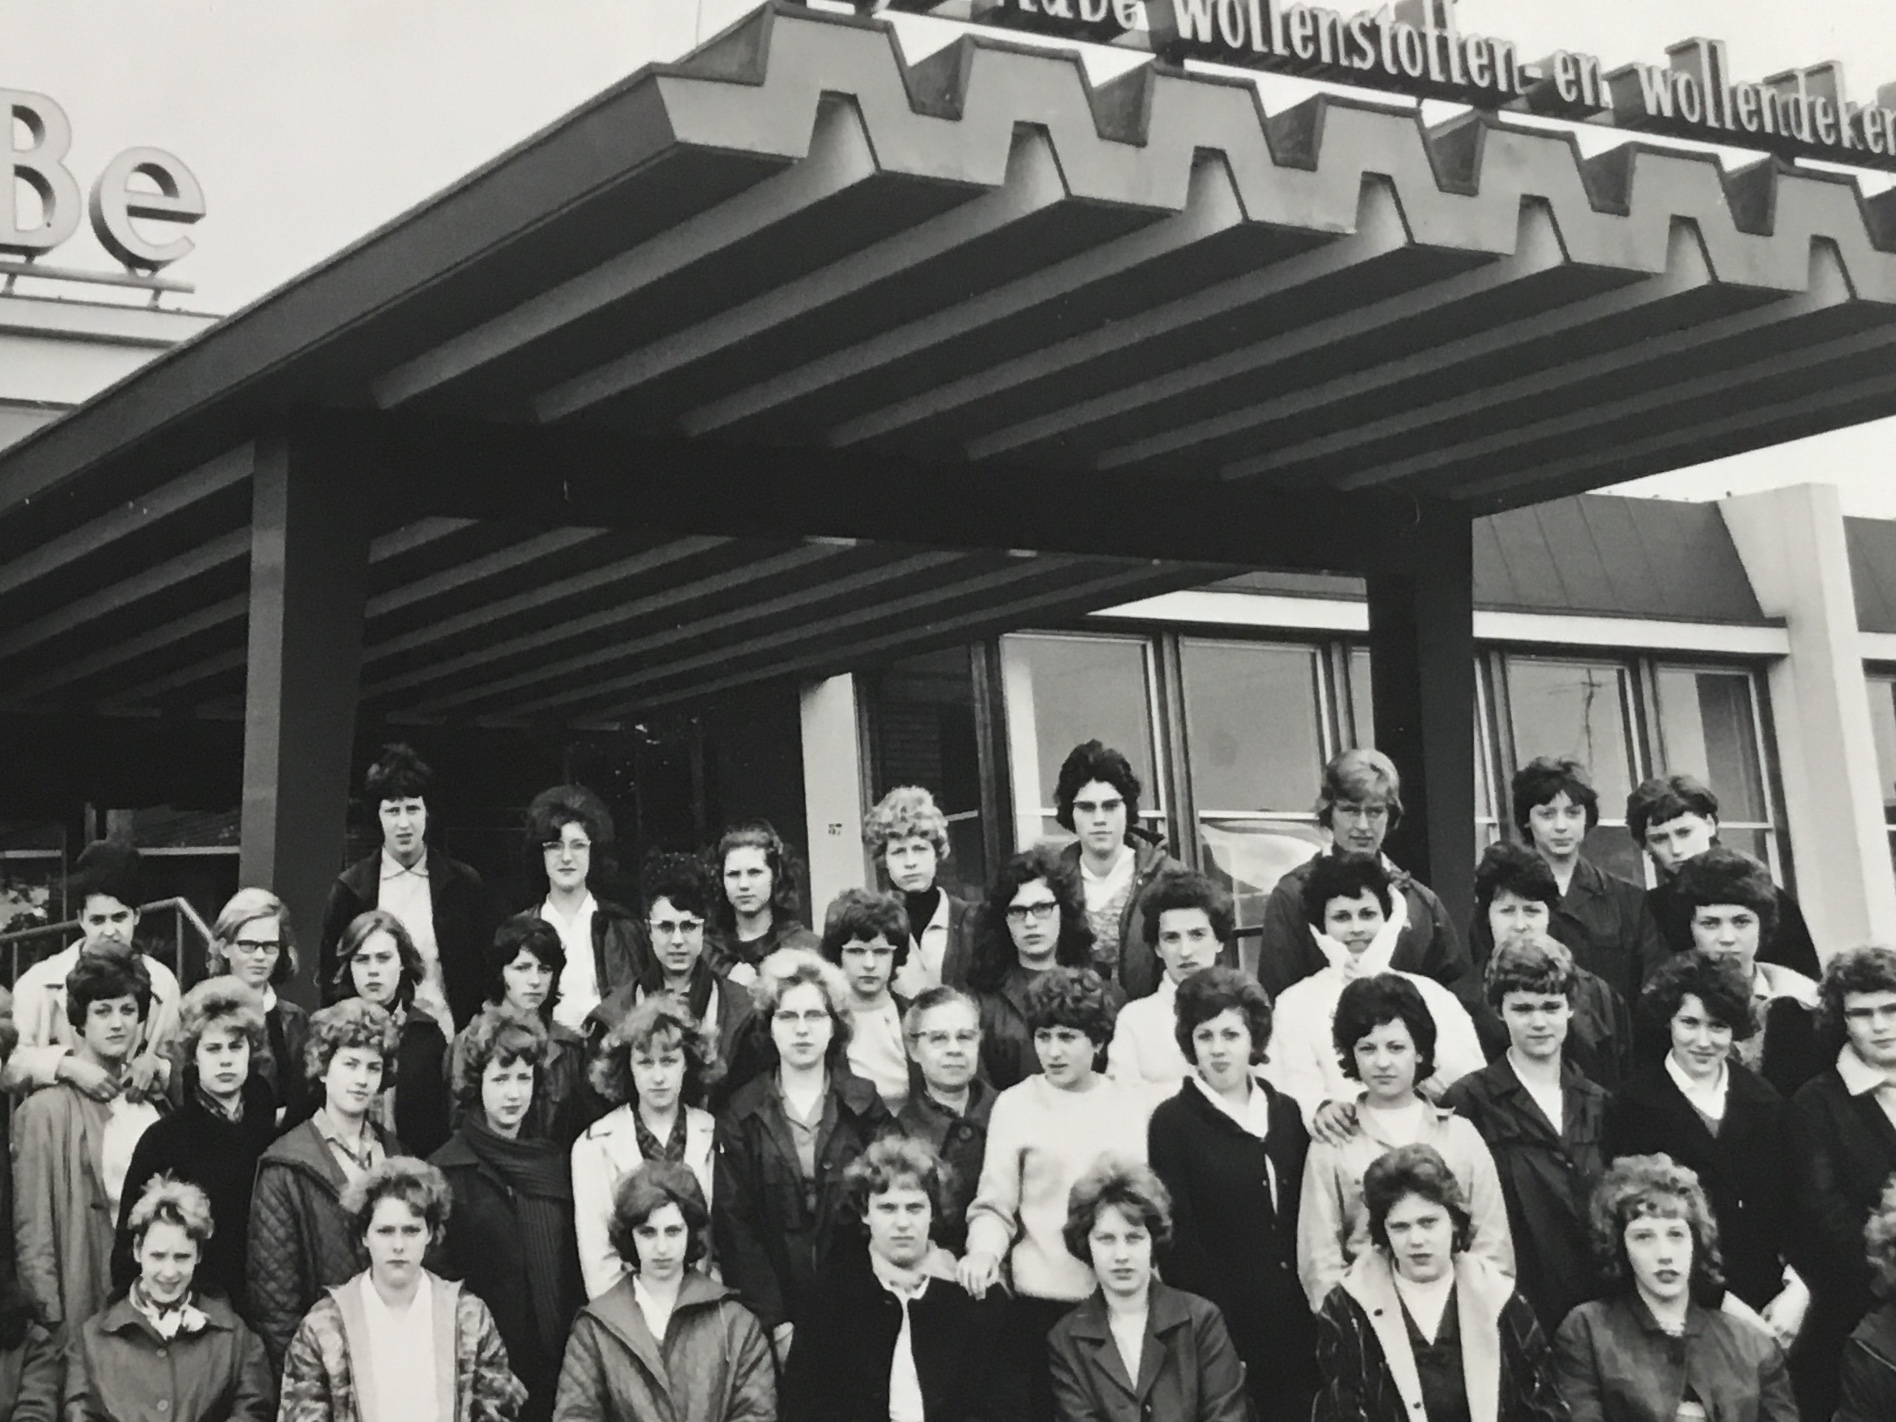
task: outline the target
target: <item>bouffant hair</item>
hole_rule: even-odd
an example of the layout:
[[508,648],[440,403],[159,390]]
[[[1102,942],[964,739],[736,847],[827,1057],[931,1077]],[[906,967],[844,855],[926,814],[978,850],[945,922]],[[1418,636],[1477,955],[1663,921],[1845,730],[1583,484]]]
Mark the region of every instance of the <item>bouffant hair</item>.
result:
[[1142,786],[1127,757],[1119,750],[1105,746],[1099,739],[1093,739],[1073,748],[1063,762],[1057,778],[1054,797],[1057,824],[1070,831],[1075,829],[1074,803],[1080,791],[1089,783],[1098,782],[1111,785],[1119,792],[1124,804],[1128,829],[1137,824]]
[[530,802],[526,815],[525,830],[528,849],[537,856],[545,843],[559,839],[565,826],[576,823],[583,828],[595,849],[601,849],[611,844],[614,838],[614,824],[609,811],[597,794],[582,786],[569,784],[552,787],[541,792]]
[[1676,900],[1694,913],[1701,908],[1731,904],[1749,909],[1759,918],[1759,949],[1767,948],[1775,935],[1778,915],[1777,889],[1767,866],[1738,850],[1716,846],[1681,865],[1673,882]]
[[1117,1009],[1111,991],[1100,975],[1089,968],[1056,967],[1038,976],[1027,989],[1024,1005],[1029,1030],[1034,1034],[1057,1027],[1079,1030],[1098,1047],[1104,1047],[1112,1038]]
[[1590,832],[1599,822],[1599,797],[1582,762],[1572,757],[1539,756],[1516,771],[1510,783],[1511,808],[1516,827],[1524,836],[1531,835],[1531,813],[1534,808],[1551,803],[1558,795],[1565,793],[1572,804],[1584,810],[1586,827]]
[[1197,909],[1205,913],[1214,935],[1221,945],[1229,945],[1235,932],[1232,903],[1229,893],[1203,873],[1187,870],[1169,870],[1159,876],[1141,900],[1143,938],[1148,946],[1156,947],[1164,912]]
[[640,1262],[637,1246],[637,1230],[667,1204],[677,1207],[689,1232],[685,1264],[690,1267],[705,1257],[710,1216],[700,1181],[688,1167],[675,1162],[655,1160],[643,1163],[620,1181],[614,1192],[608,1235],[610,1246],[631,1273],[637,1274]]
[[440,1244],[452,1206],[452,1194],[446,1178],[438,1168],[416,1157],[396,1156],[384,1160],[343,1188],[341,1205],[350,1222],[352,1235],[358,1247],[364,1245],[377,1205],[386,1198],[400,1199],[424,1221],[434,1244]]
[[1639,1218],[1683,1219],[1692,1234],[1692,1292],[1696,1297],[1723,1286],[1722,1266],[1716,1221],[1696,1173],[1662,1154],[1623,1157],[1615,1161],[1593,1191],[1589,1213],[1592,1238],[1602,1272],[1610,1282],[1630,1286],[1633,1276],[1624,1241],[1626,1228]]
[[1845,1010],[1848,996],[1876,993],[1896,993],[1896,949],[1878,945],[1868,945],[1847,950],[1834,956],[1825,967],[1819,987],[1821,1013],[1825,1030],[1839,1044],[1847,1040]]
[[364,781],[364,799],[371,808],[378,810],[381,803],[411,799],[426,800],[434,772],[410,746],[404,743],[393,743],[384,746],[380,756],[367,770]]
[[504,1066],[524,1061],[533,1067],[537,1092],[552,1044],[546,1027],[537,1014],[529,1014],[511,1006],[489,1005],[474,1019],[458,1042],[451,1061],[454,1100],[469,1111],[481,1111],[483,1077],[489,1065],[496,1062]]
[[1367,892],[1373,896],[1387,917],[1393,910],[1390,875],[1378,856],[1357,852],[1318,854],[1302,888],[1301,899],[1306,921],[1322,932],[1327,905],[1335,899],[1353,900]]
[[1058,904],[1059,929],[1055,950],[1055,964],[1064,967],[1083,967],[1091,962],[1095,936],[1086,912],[1078,868],[1068,862],[1054,846],[1041,844],[1015,854],[1002,867],[989,889],[983,910],[976,918],[967,986],[977,992],[996,993],[1012,967],[1018,963],[1018,952],[1009,928],[1008,911],[1020,889],[1039,880],[1045,883]]
[[329,987],[339,997],[356,996],[357,991],[352,974],[353,961],[356,955],[373,935],[379,932],[388,934],[396,944],[400,966],[400,976],[393,1001],[396,1006],[405,1008],[411,1004],[426,972],[424,961],[407,928],[393,913],[385,909],[374,908],[357,915],[344,930],[337,945],[337,966]]
[[1576,1000],[1579,982],[1577,970],[1571,951],[1556,939],[1544,934],[1527,941],[1510,941],[1497,946],[1485,969],[1484,988],[1488,1004],[1499,1014],[1508,994],[1515,993],[1564,997],[1571,1004]]
[[1333,1044],[1345,1075],[1354,1080],[1361,1080],[1353,1052],[1358,1042],[1382,1026],[1399,1022],[1407,1027],[1418,1055],[1415,1077],[1417,1084],[1434,1075],[1438,1028],[1419,989],[1399,973],[1382,973],[1352,980],[1343,988],[1333,1020]]
[[1550,911],[1559,904],[1561,894],[1552,869],[1539,854],[1523,845],[1500,840],[1486,849],[1475,871],[1476,910],[1479,919],[1484,920],[1495,899],[1505,890],[1522,899],[1546,905]]
[[362,1049],[378,1052],[383,1060],[385,1087],[392,1082],[400,1034],[390,1014],[383,1008],[359,998],[348,998],[311,1015],[305,1054],[305,1070],[309,1081],[319,1082],[326,1074],[336,1053],[346,1049]]
[[207,979],[190,989],[180,1001],[177,1049],[178,1058],[189,1066],[205,1033],[214,1027],[232,1027],[246,1038],[253,1055],[262,1052],[266,1045],[266,1013],[260,994],[235,977],[227,974]]
[[844,1172],[844,1196],[849,1214],[860,1222],[866,1220],[869,1198],[905,1184],[926,1193],[936,1219],[942,1216],[954,1181],[954,1171],[926,1141],[898,1135],[885,1137],[872,1143]]
[[599,1042],[592,1054],[588,1072],[590,1084],[603,1099],[614,1104],[636,1103],[638,1094],[631,1067],[631,1057],[638,1052],[654,1051],[675,1042],[684,1059],[684,1073],[679,1096],[684,1106],[700,1106],[717,1067],[716,1044],[711,1032],[694,1019],[684,1004],[670,994],[652,994],[636,1005]]
[[77,914],[83,911],[89,899],[96,896],[110,898],[135,911],[143,902],[144,888],[140,854],[134,846],[112,840],[100,840],[88,844],[75,862],[66,888],[66,901],[70,912]]
[[152,1000],[151,977],[142,955],[134,952],[106,950],[82,953],[66,979],[66,1013],[68,1022],[76,1031],[83,1030],[92,1002],[114,1000],[129,996],[134,998],[140,1022],[148,1018]]
[[1688,813],[1715,820],[1719,812],[1719,802],[1714,792],[1698,778],[1685,774],[1674,774],[1645,780],[1629,794],[1626,807],[1627,827],[1635,842],[1643,846],[1651,826],[1666,823]]
[[252,887],[241,889],[223,906],[213,927],[213,936],[207,950],[208,963],[213,973],[229,972],[227,949],[237,941],[243,929],[251,923],[273,918],[277,922],[280,950],[269,979],[270,986],[280,986],[296,975],[300,962],[296,938],[290,913],[279,897],[267,889]]
[[901,970],[908,958],[910,938],[907,910],[900,895],[850,887],[842,890],[828,907],[819,950],[823,958],[832,963],[840,963],[842,949],[852,942],[871,942],[880,936],[893,948],[892,972]]
[[887,793],[864,818],[863,840],[878,863],[884,859],[889,844],[897,840],[919,837],[929,839],[939,860],[946,860],[951,852],[947,819],[928,790],[915,786],[898,786]]
[[1410,1144],[1387,1151],[1371,1163],[1365,1172],[1362,1189],[1370,1239],[1377,1248],[1390,1252],[1386,1221],[1391,1210],[1404,1198],[1414,1195],[1447,1211],[1453,1224],[1452,1252],[1468,1251],[1472,1242],[1473,1220],[1462,1185],[1437,1149],[1425,1144]]
[[1373,748],[1359,747],[1341,752],[1325,765],[1314,810],[1318,824],[1326,829],[1332,826],[1334,809],[1338,803],[1367,804],[1381,801],[1387,808],[1389,829],[1393,829],[1400,823],[1403,813],[1400,775],[1393,761],[1384,753]]
[[127,1231],[135,1248],[141,1244],[150,1227],[156,1223],[167,1223],[182,1229],[189,1238],[201,1244],[212,1237],[214,1230],[212,1206],[205,1192],[196,1184],[179,1180],[168,1172],[158,1174],[147,1182],[127,1218]]
[[808,949],[781,948],[768,955],[758,967],[758,977],[750,987],[757,1015],[765,1027],[772,1063],[777,1060],[777,1048],[768,1030],[785,996],[796,987],[807,984],[818,988],[832,1021],[832,1036],[826,1056],[832,1065],[843,1063],[853,1031],[853,1015],[849,1007],[848,982],[838,967]]
[[1089,1237],[1102,1211],[1116,1207],[1127,1219],[1140,1221],[1150,1237],[1155,1256],[1169,1245],[1172,1233],[1172,1200],[1164,1184],[1148,1166],[1108,1154],[1102,1157],[1070,1188],[1066,1221],[1062,1228],[1062,1238],[1070,1254],[1077,1260],[1090,1261]]
[[1688,995],[1697,997],[1712,1020],[1732,1030],[1735,1040],[1746,1040],[1757,1030],[1752,1011],[1751,987],[1736,967],[1696,950],[1674,955],[1657,970],[1642,991],[1638,1005],[1643,1036],[1651,1043],[1669,1040],[1670,1024]]
[[1237,1010],[1244,1020],[1251,1036],[1250,1060],[1254,1065],[1265,1061],[1273,1026],[1273,1006],[1268,992],[1250,976],[1237,969],[1216,964],[1187,976],[1177,987],[1175,1003],[1175,1039],[1188,1062],[1197,1065],[1194,1030],[1228,1010]]

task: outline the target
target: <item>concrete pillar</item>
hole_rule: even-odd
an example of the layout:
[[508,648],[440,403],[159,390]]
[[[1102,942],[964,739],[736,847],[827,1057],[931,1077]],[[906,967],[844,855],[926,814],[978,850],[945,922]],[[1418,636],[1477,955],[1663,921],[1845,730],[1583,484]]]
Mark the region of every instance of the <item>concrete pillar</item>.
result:
[[1719,506],[1763,611],[1785,621],[1791,653],[1769,669],[1768,680],[1798,897],[1821,955],[1896,934],[1896,874],[1892,873],[1843,518],[1836,486],[1825,483],[1787,487],[1723,500]]
[[862,839],[864,778],[855,677],[846,673],[803,685],[800,704],[811,896],[812,925],[820,933],[827,906],[842,889],[874,884],[873,871]]
[[288,905],[305,947],[298,995],[311,1002],[315,943],[330,882],[341,867],[360,672],[370,528],[348,470],[310,447],[283,437],[268,437],[254,445],[252,538],[239,883],[269,887]]
[[1424,504],[1404,539],[1413,541],[1412,573],[1369,573],[1367,582],[1376,746],[1393,759],[1401,774],[1406,817],[1386,841],[1389,856],[1437,892],[1458,928],[1464,931],[1472,915],[1476,795],[1474,728],[1476,704],[1471,520],[1455,508]]

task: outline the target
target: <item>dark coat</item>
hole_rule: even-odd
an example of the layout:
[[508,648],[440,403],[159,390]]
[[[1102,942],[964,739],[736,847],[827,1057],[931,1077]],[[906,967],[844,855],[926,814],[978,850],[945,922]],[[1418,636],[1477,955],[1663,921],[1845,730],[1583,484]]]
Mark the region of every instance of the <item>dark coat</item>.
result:
[[1645,981],[1671,954],[1648,906],[1645,886],[1605,871],[1583,858],[1578,860],[1568,888],[1550,917],[1549,934],[1570,948],[1577,964],[1600,978],[1629,1005],[1636,1000]]
[[[1630,1004],[1598,976],[1576,964],[1576,985],[1569,1029],[1562,1057],[1589,1081],[1611,1092],[1628,1075],[1634,1055],[1635,1031]],[[1470,1013],[1484,1052],[1490,1062],[1499,1059],[1511,1045],[1506,1023],[1485,997]],[[1487,926],[1483,922],[1471,937],[1484,970],[1492,946]]]
[[208,1322],[201,1331],[164,1340],[128,1300],[121,1296],[74,1333],[67,1351],[64,1422],[269,1422],[276,1414],[276,1386],[261,1342],[222,1298],[202,1297],[193,1301]]
[[1784,1262],[1799,1252],[1792,1234],[1792,1172],[1787,1146],[1786,1103],[1773,1087],[1737,1062],[1730,1063],[1726,1113],[1715,1137],[1663,1068],[1644,1070],[1626,1083],[1608,1104],[1604,1145],[1608,1162],[1627,1156],[1665,1153],[1697,1174],[1716,1219],[1727,1285],[1749,1305],[1760,1309],[1781,1291]]
[[944,891],[949,906],[946,943],[941,964],[941,977],[944,985],[965,988],[973,959],[974,947],[983,910],[981,905],[954,897]]
[[1055,1324],[1048,1338],[1049,1360],[1057,1417],[1063,1422],[1245,1422],[1247,1415],[1244,1368],[1217,1307],[1203,1298],[1154,1280],[1149,1291],[1147,1324],[1137,1379],[1128,1375],[1110,1329],[1104,1296],[1096,1292]]
[[[709,943],[693,972],[686,1006],[701,1023],[710,1026],[717,1038],[718,1066],[705,1107],[718,1115],[737,1090],[769,1066],[771,1059],[767,1026],[757,1018],[750,986],[730,981],[716,965]],[[650,959],[637,980],[620,988],[590,1013],[584,1030],[589,1043],[596,1044],[636,1006],[642,995],[663,991],[662,972]],[[715,1009],[715,1022],[705,1023],[705,1017]]]
[[[494,938],[495,920],[484,883],[477,872],[431,844],[427,857],[432,918],[446,997],[457,1022],[468,1021],[479,1012],[486,987],[486,957]],[[316,980],[326,1003],[336,1001],[337,951],[343,933],[356,916],[378,906],[382,849],[347,867],[332,884],[322,924]]]
[[1887,1422],[1896,1417],[1896,1303],[1890,1303],[1866,1317],[1853,1332],[1844,1353],[1840,1377],[1840,1399],[1833,1422]]
[[413,1153],[425,1159],[446,1142],[450,1133],[450,1094],[447,1073],[448,1042],[440,1024],[419,1007],[410,1006],[400,1029],[391,1094],[394,1135]]
[[773,914],[772,926],[765,934],[754,940],[740,940],[730,928],[720,924],[714,941],[711,926],[706,930],[706,957],[715,959],[712,966],[726,972],[737,969],[740,976],[745,976],[743,969],[754,971],[764,958],[781,948],[796,948],[816,952],[820,950],[820,937],[798,919]]
[[[784,1422],[888,1422],[891,1362],[902,1322],[902,1305],[876,1280],[864,1250],[854,1247],[837,1250],[819,1277],[804,1318],[798,1324],[783,1378],[781,1416]],[[931,1277],[921,1297],[910,1303],[911,1348],[923,1396],[925,1422],[1012,1422],[1014,1414],[1003,1409],[994,1394],[993,1360],[999,1350],[998,1317],[1004,1303],[997,1290],[976,1302],[951,1278]]]
[[178,1110],[147,1129],[134,1150],[123,1187],[112,1266],[113,1288],[125,1290],[137,1275],[129,1223],[131,1213],[151,1178],[165,1172],[201,1187],[210,1201],[215,1230],[205,1245],[195,1278],[196,1287],[222,1294],[242,1314],[247,1313],[246,1253],[251,1200],[258,1162],[277,1134],[274,1122],[275,1099],[268,1084],[254,1073],[244,1085],[242,1121],[233,1122],[211,1110],[192,1091]]
[[1604,1141],[1608,1094],[1569,1064],[1562,1071],[1562,1124],[1557,1133],[1504,1056],[1482,1070],[1464,1077],[1448,1090],[1442,1103],[1470,1120],[1490,1150],[1500,1179],[1515,1251],[1517,1289],[1534,1309],[1544,1331],[1552,1332],[1573,1307],[1598,1295],[1601,1284],[1587,1220],[1590,1194],[1605,1170]]
[[1296,1103],[1259,1080],[1252,1087],[1269,1097],[1268,1137],[1260,1141],[1212,1102],[1197,1085],[1189,1081],[1154,1111],[1148,1127],[1148,1158],[1174,1202],[1172,1242],[1162,1264],[1167,1281],[1219,1307],[1246,1370],[1251,1396],[1264,1416],[1306,1418],[1316,1389],[1315,1325],[1296,1270],[1299,1205],[1309,1138]]
[[0,1416],[11,1422],[58,1422],[64,1366],[64,1331],[50,1332],[36,1321],[27,1322],[21,1341],[10,1346],[0,1342]]
[[843,1172],[876,1138],[896,1132],[895,1121],[871,1084],[833,1065],[816,1141],[816,1177],[804,1180],[774,1073],[756,1077],[737,1092],[717,1126],[713,1222],[717,1257],[724,1276],[767,1328],[800,1320],[818,1271],[847,1223],[843,1197]]
[[314,1110],[314,1089],[307,1076],[305,1056],[309,1032],[309,1014],[303,1006],[280,997],[265,1017],[266,1049],[253,1060],[253,1075],[261,1078],[271,1090],[276,1122],[283,1130],[298,1123]]
[[911,1091],[896,1121],[903,1134],[928,1144],[954,1172],[941,1213],[936,1217],[931,1235],[935,1242],[958,1256],[965,1251],[967,1208],[972,1202],[978,1183],[985,1152],[988,1125],[997,1091],[978,1077],[970,1083],[968,1110],[958,1115],[931,1098],[918,1073],[912,1073]]
[[[595,896],[591,932],[595,984],[602,1001],[636,980],[641,963],[648,956],[643,927],[635,915],[626,908]],[[536,905],[517,914],[509,921],[515,923],[532,922],[540,917],[540,906]]]
[[[1126,842],[1135,852],[1133,881],[1120,917],[1118,962],[1114,977],[1127,1001],[1144,997],[1155,991],[1165,969],[1154,948],[1144,941],[1142,903],[1159,876],[1167,872],[1185,867],[1164,851],[1163,843],[1142,832],[1129,833]],[[1082,850],[1077,841],[1062,848],[1061,860],[1079,876]]]
[[[1820,977],[1822,969],[1814,942],[1800,907],[1790,894],[1780,887],[1777,891],[1777,924],[1770,941],[1762,947],[1758,957],[1763,961],[1790,968],[1814,980]],[[1688,952],[1695,946],[1691,931],[1692,912],[1680,899],[1672,879],[1646,892],[1646,906],[1670,952]]]
[[[259,1163],[251,1207],[247,1261],[250,1320],[278,1371],[301,1321],[326,1288],[346,1282],[364,1267],[340,1198],[345,1181],[342,1171],[312,1122],[305,1122],[287,1133],[267,1149]],[[388,1155],[404,1154],[400,1142],[377,1131]]]
[[[429,1161],[446,1176],[453,1200],[437,1262],[441,1276],[460,1280],[488,1305],[506,1349],[509,1368],[527,1388],[529,1399],[523,1418],[544,1418],[550,1414],[562,1358],[562,1351],[543,1348],[529,1291],[528,1241],[517,1214],[515,1190],[457,1133]],[[569,1198],[565,1203],[564,1256],[557,1263],[562,1295],[551,1302],[559,1317],[562,1340],[585,1299]]]
[[[1399,869],[1392,876],[1392,886],[1405,895],[1408,921],[1399,937],[1388,970],[1427,976],[1449,988],[1471,1010],[1480,998],[1479,979],[1467,949],[1441,901],[1430,889]],[[1302,904],[1302,891],[1316,862],[1314,858],[1282,875],[1266,903],[1260,939],[1257,976],[1274,1000],[1289,986],[1327,967],[1327,960],[1316,942]]]
[[1688,1386],[1716,1422],[1799,1422],[1784,1359],[1776,1341],[1753,1325],[1693,1304],[1688,1311],[1683,1339],[1666,1334],[1634,1293],[1622,1292],[1610,1299],[1588,1303],[1575,1310],[1559,1329],[1555,1344],[1560,1389],[1576,1422],[1672,1422]]
[[687,1273],[663,1340],[654,1338],[635,1299],[631,1275],[585,1306],[575,1323],[562,1368],[554,1414],[557,1422],[777,1422],[776,1370],[767,1338],[758,1322],[729,1289],[694,1271]]

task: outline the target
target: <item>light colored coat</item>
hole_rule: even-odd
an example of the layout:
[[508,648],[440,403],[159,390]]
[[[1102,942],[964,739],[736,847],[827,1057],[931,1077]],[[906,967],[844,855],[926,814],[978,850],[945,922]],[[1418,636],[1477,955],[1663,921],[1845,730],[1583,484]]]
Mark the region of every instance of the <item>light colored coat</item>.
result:
[[[13,1090],[51,1086],[55,1081],[59,1063],[75,1046],[75,1033],[67,1017],[65,982],[79,958],[82,945],[75,943],[24,971],[13,988],[13,1016],[20,1035],[19,1043],[0,1074],[0,1089]],[[134,1055],[157,1051],[170,1068],[163,1052],[178,1036],[180,991],[175,976],[165,964],[148,955],[141,955],[151,981],[152,995],[149,1016],[141,1026],[139,1042]]]
[[[644,1163],[633,1117],[636,1106],[627,1102],[592,1124],[575,1142],[571,1153],[576,1232],[586,1297],[596,1300],[629,1272],[608,1239],[614,1195],[620,1181]],[[713,1198],[714,1118],[698,1108],[683,1108],[687,1111],[685,1162],[701,1185],[708,1208]]]

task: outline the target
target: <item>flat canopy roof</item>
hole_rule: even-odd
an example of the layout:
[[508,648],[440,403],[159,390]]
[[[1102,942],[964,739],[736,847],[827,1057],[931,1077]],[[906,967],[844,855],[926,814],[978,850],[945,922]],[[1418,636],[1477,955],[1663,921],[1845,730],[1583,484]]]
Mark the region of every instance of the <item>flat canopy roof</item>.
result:
[[239,714],[243,691],[251,513],[248,442],[292,435],[326,449],[376,537],[364,658],[364,704],[386,716],[611,722],[652,705],[1208,581],[1246,564],[1353,570],[1388,554],[1417,499],[1488,513],[1896,412],[1896,198],[1864,199],[1852,180],[1764,161],[1727,175],[1712,158],[1630,144],[1588,161],[1567,136],[1473,114],[1431,131],[1411,111],[1327,96],[1269,115],[1248,83],[1148,66],[1094,88],[1076,56],[976,34],[908,65],[888,24],[774,4],[676,64],[645,69],[418,208],[175,350],[0,456],[0,670],[7,708]]

